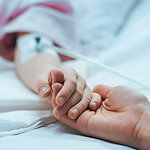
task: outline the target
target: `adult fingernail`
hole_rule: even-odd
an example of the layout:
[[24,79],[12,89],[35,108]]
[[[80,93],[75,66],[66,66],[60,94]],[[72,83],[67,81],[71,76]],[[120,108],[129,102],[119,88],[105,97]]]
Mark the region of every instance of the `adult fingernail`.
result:
[[78,114],[78,109],[73,109],[72,112],[73,114],[73,118],[76,118]]
[[42,97],[43,96],[48,92],[49,92],[49,88],[45,86],[45,87],[40,88],[39,93]]

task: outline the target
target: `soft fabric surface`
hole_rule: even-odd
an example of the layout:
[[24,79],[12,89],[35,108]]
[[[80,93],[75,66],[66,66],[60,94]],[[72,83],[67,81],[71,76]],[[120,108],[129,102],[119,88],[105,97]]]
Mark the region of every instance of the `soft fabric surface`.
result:
[[[15,72],[12,70],[7,71],[0,72],[0,83],[4,86],[0,86],[1,95],[0,98],[0,108],[2,112],[0,114],[0,131],[10,131],[22,128],[26,128],[33,123],[39,119],[51,116],[51,111],[45,104],[45,103],[23,86],[20,82],[15,76]],[[24,149],[29,149],[33,148],[40,149],[46,149],[53,148],[57,150],[61,149],[59,148],[66,149],[70,149],[71,146],[73,150],[78,149],[102,149],[106,150],[111,149],[116,149],[125,150],[130,148],[111,143],[97,139],[88,137],[82,135],[77,131],[74,130],[69,127],[64,125],[59,122],[55,122],[45,127],[33,130],[30,130],[27,132],[12,136],[5,136],[0,138],[0,147],[4,149],[10,149],[10,148],[18,150],[21,148]],[[63,65],[68,66],[72,65],[75,69],[82,63],[82,65],[85,69],[79,68],[79,73],[83,75],[84,77],[88,79],[86,73],[89,66],[83,62],[69,62]]]
[[[123,26],[118,36],[116,36],[114,44],[110,48],[103,51],[102,50],[96,53],[96,59],[106,64],[115,68],[123,73],[128,74],[150,85],[150,79],[149,81],[150,73],[149,69],[150,59],[150,43],[149,45],[150,37],[150,11],[148,6],[150,5],[150,1],[144,0],[137,4]],[[33,148],[38,150],[39,149],[69,149],[87,149],[95,149],[93,150],[101,149],[106,150],[110,149],[115,150],[127,150],[131,149],[131,148],[107,142],[97,139],[84,136],[80,134],[76,131],[58,122],[57,123],[51,124],[46,127],[41,128],[15,136],[4,137],[0,139],[0,145],[1,149],[29,149]],[[150,99],[150,90],[130,82],[124,79],[118,77],[104,70],[99,69],[95,66],[89,65],[84,62],[77,61],[75,62],[69,62],[64,64],[64,66],[71,66],[78,70],[78,71],[88,82],[92,89],[97,83],[102,83],[110,85],[117,85],[122,84],[127,85],[136,89],[147,95]],[[31,98],[36,101],[41,102],[38,98],[26,89],[18,80],[13,70],[5,71],[0,73],[0,84],[1,82],[0,90],[3,96],[8,96],[8,92],[17,98],[23,98],[25,94],[27,98]],[[15,128],[19,126],[18,125],[22,127],[26,125],[25,120],[18,119],[17,123],[13,124]],[[39,115],[35,115],[32,119],[29,116],[30,123],[42,115],[40,113]],[[43,108],[48,112],[49,112],[43,103]],[[5,122],[8,127],[10,127],[8,122]],[[39,109],[38,105],[35,109]],[[10,117],[6,115],[9,119],[7,120],[9,121]],[[15,98],[12,99],[15,100]]]

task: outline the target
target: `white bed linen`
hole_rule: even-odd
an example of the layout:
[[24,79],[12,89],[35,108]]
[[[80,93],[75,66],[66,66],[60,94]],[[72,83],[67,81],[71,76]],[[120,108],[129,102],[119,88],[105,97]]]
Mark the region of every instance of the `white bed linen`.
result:
[[[43,149],[53,149],[57,150],[62,149],[69,150],[70,148],[74,150],[77,149],[88,149],[86,150],[94,149],[92,150],[100,149],[107,150],[111,149],[116,150],[118,149],[123,150],[131,149],[131,148],[111,143],[97,139],[88,137],[82,135],[78,132],[65,125],[64,125],[59,122],[57,122],[44,127],[37,129],[21,134],[13,136],[6,136],[0,138],[0,148],[5,150],[12,149],[18,150],[20,149],[38,149],[36,150]],[[5,102],[11,103],[18,106],[19,109],[15,111],[11,111],[11,107],[9,107],[9,112],[0,113],[1,126],[1,130],[10,130],[18,128],[22,128],[41,118],[46,116],[51,115],[51,110],[39,111],[43,105],[43,109],[47,109],[43,103],[39,100],[37,96],[32,93],[22,85],[15,75],[14,70],[5,70],[0,73],[0,83],[4,86],[0,86],[1,95],[0,99],[3,100],[2,98],[5,94]],[[76,62],[69,62],[64,64],[64,66],[71,66],[75,68],[82,64],[82,68],[78,68],[80,74],[85,78],[89,79],[86,73],[90,66],[82,62],[78,61]],[[33,107],[33,102],[29,99],[33,99],[35,103],[35,107],[30,110],[30,103]],[[26,99],[24,99],[25,96],[27,100],[25,104],[21,102]],[[13,99],[10,99],[9,95],[13,95]],[[36,104],[37,101],[41,106],[37,105]],[[21,111],[20,109],[25,109]]]
[[[124,73],[129,74],[145,82],[150,84],[150,73],[149,69],[150,61],[149,56],[150,58],[150,43],[149,45],[150,37],[150,28],[149,30],[150,22],[150,9],[149,11],[150,1],[146,0],[141,2],[135,9],[135,10],[131,16],[120,34],[116,40],[114,45],[109,49],[107,51],[103,51],[99,53],[99,57],[97,59],[115,68]],[[20,135],[9,137],[4,137],[0,139],[0,148],[3,149],[34,149],[57,149],[63,149],[67,150],[72,149],[95,149],[93,150],[101,149],[105,150],[109,149],[114,150],[128,150],[131,148],[109,143],[96,139],[80,135],[78,132],[58,122],[49,126],[34,130]],[[76,69],[78,69],[80,74],[84,76],[87,79],[90,86],[91,87],[98,83],[105,83],[111,85],[125,84],[135,88],[144,93],[150,98],[149,91],[139,86],[117,77],[103,70],[99,72],[97,70],[99,69],[92,69],[91,65],[87,65],[85,64],[81,65],[81,62],[70,62],[65,66],[72,66]],[[87,70],[91,69],[91,74],[86,74]],[[84,67],[85,71],[83,68],[79,68],[79,66]]]

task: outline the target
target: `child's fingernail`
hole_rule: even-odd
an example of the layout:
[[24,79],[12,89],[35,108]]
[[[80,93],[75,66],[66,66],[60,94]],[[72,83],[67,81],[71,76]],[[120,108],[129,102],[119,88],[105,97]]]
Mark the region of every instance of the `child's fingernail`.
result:
[[40,88],[39,92],[41,96],[44,96],[49,90],[49,88],[45,86],[45,87]]
[[73,116],[73,118],[77,117],[78,113],[78,109],[74,109],[72,110]]
[[91,103],[94,108],[98,107],[96,106],[98,105],[94,102]]
[[58,100],[58,105],[61,106],[64,104],[64,98],[60,97]]
[[57,109],[55,112],[55,117],[58,119],[60,119],[60,115]]

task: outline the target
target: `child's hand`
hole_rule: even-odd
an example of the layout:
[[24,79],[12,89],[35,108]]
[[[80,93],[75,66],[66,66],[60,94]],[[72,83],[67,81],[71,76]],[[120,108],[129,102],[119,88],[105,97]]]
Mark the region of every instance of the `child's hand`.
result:
[[98,94],[94,93],[91,92],[85,81],[82,77],[78,75],[76,71],[72,69],[63,69],[62,71],[54,70],[50,72],[49,77],[49,85],[51,86],[52,94],[52,100],[49,99],[49,101],[52,101],[52,106],[53,104],[54,109],[53,113],[56,118],[59,118],[67,114],[70,119],[75,119],[89,107],[91,110],[95,110],[99,107],[101,102],[101,98]]
[[[145,118],[150,115],[144,115],[150,113],[150,104],[145,96],[129,88],[121,86],[115,87],[110,87],[102,85],[99,85],[94,88],[94,91],[102,96],[102,100],[101,107],[96,110],[97,111],[86,110],[75,120],[71,120],[67,115],[60,118],[58,119],[62,122],[80,131],[86,135],[87,135],[107,140],[134,147],[137,148],[145,148],[149,149],[149,142],[145,143],[148,145],[141,145],[146,141],[141,138],[146,139],[145,137],[149,137],[149,132],[145,132],[145,131],[149,131],[146,122],[148,123],[148,120]],[[150,116],[149,118],[149,123],[150,121]],[[150,140],[150,139],[147,138],[147,140]]]

